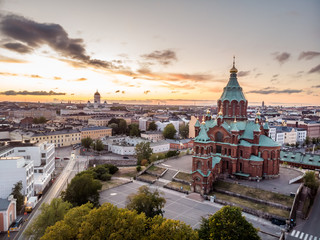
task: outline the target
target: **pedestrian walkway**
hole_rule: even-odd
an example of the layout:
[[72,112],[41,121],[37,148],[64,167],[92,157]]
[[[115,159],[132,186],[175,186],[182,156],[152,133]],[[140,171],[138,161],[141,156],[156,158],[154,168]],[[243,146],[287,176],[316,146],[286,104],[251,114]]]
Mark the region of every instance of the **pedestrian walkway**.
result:
[[320,237],[314,236],[310,234],[302,232],[303,231],[299,231],[293,230],[290,235],[290,236],[294,237],[298,239],[309,240],[320,240]]
[[191,193],[185,197],[201,202],[205,201],[204,200],[204,199],[200,194],[196,193]]
[[173,176],[178,172],[178,171],[170,169],[166,170],[168,171],[160,178],[170,181],[172,181]]

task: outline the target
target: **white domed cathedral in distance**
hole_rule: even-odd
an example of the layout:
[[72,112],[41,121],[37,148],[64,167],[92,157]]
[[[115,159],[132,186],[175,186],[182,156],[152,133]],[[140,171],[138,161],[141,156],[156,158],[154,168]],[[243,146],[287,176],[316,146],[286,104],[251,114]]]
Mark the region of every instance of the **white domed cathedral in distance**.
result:
[[108,108],[108,105],[106,101],[104,101],[103,105],[101,102],[101,96],[97,89],[96,92],[94,94],[94,101],[92,104],[89,100],[87,103],[87,107],[85,108],[89,109],[92,108],[96,109],[103,108]]

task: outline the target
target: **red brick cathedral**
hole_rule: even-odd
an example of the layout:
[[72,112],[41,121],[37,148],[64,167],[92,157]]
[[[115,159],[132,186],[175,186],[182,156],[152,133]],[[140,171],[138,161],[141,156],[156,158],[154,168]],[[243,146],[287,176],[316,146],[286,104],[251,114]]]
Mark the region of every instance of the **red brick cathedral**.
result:
[[210,111],[199,121],[199,118],[195,125],[194,154],[192,164],[192,187],[193,191],[203,194],[209,193],[212,189],[213,183],[220,175],[234,177],[238,177],[250,179],[255,179],[270,178],[278,176],[279,172],[280,149],[280,145],[268,137],[269,129],[268,122],[263,122],[258,111],[254,121],[247,121],[247,109],[248,103],[238,82],[237,77],[237,70],[233,61],[233,66],[230,71],[230,76],[229,81],[218,101],[218,114],[216,119],[211,118]]

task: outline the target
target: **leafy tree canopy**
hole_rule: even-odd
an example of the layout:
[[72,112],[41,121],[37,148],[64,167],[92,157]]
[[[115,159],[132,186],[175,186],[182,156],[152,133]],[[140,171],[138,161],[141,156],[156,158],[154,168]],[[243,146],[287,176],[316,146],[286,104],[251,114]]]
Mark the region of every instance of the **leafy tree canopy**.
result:
[[99,139],[97,140],[93,143],[93,149],[97,151],[102,151],[104,148],[103,142]]
[[254,228],[252,224],[247,221],[241,214],[241,208],[229,206],[225,206],[217,212],[211,216],[210,216],[208,220],[203,220],[199,230],[199,236],[201,236],[201,239],[220,240],[220,239],[231,240],[240,240],[245,239],[256,240],[260,239],[257,229]]
[[43,235],[45,232],[47,227],[55,225],[55,223],[63,219],[64,216],[67,212],[72,206],[69,202],[65,202],[60,198],[54,198],[51,202],[50,204],[43,203],[41,206],[41,212],[26,230],[24,234],[27,237],[31,237],[32,235],[32,239],[40,239]]
[[90,137],[86,137],[86,138],[81,139],[81,142],[82,146],[88,149],[89,149],[91,145],[93,142],[93,141]]
[[137,159],[137,164],[140,165],[141,165],[141,161],[144,159],[150,160],[150,157],[153,151],[150,146],[150,143],[148,142],[142,142],[138,144],[137,144],[135,148],[135,151]]
[[156,131],[157,130],[157,126],[155,122],[153,121],[149,124],[148,129],[148,131]]
[[91,174],[85,174],[81,175],[78,175],[73,178],[67,188],[62,194],[62,197],[64,201],[68,201],[69,202],[74,206],[79,206],[88,202],[88,201],[93,203],[96,207],[99,203],[99,192],[98,192],[101,188],[102,187],[101,183],[97,180],[95,180]]
[[182,138],[188,138],[189,136],[189,124],[182,124],[184,125],[180,125],[179,130],[180,134]]
[[24,197],[21,191],[22,191],[23,188],[22,181],[20,181],[16,183],[12,189],[11,195],[13,195],[13,196],[16,200],[16,210],[18,214],[21,210],[24,204]]
[[101,207],[90,210],[92,206],[84,205],[74,208],[67,213],[62,221],[57,222],[54,226],[48,228],[42,239],[44,240],[57,239],[77,239],[81,240],[96,239],[110,239],[129,240],[133,239],[150,240],[177,239],[194,240],[198,239],[197,234],[191,227],[180,221],[165,219],[160,216],[147,219],[145,215],[126,209],[120,209],[109,203],[105,203]]
[[146,186],[141,186],[136,194],[129,195],[127,199],[127,205],[126,207],[130,210],[135,210],[139,213],[145,213],[145,215],[149,218],[151,218],[157,215],[161,215],[162,217],[163,212],[162,208],[163,208],[166,202],[165,198],[161,197],[159,192],[157,190],[153,192]]
[[313,171],[307,171],[303,177],[304,185],[309,188],[311,189],[313,195],[315,195],[315,193],[316,193],[319,186],[319,182],[316,178],[315,172]]
[[139,126],[136,124],[130,124],[128,130],[129,128],[129,135],[132,136],[140,137],[140,133]]
[[164,137],[170,139],[174,139],[174,137],[177,131],[176,130],[173,124],[172,123],[168,124],[164,129],[163,134]]

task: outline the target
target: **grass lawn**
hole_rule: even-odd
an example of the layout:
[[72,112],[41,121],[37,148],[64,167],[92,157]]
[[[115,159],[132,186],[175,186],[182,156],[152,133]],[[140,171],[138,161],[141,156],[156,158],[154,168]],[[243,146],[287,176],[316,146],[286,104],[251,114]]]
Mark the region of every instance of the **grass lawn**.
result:
[[156,174],[160,174],[160,175],[167,169],[163,168],[153,165],[154,166],[152,166],[146,171],[151,172]]
[[183,180],[189,182],[191,182],[192,178],[192,175],[187,173],[181,172],[179,172],[175,177],[175,178]]
[[100,191],[103,191],[111,188],[116,187],[123,184],[127,182],[126,180],[120,179],[112,179],[109,181],[105,181],[107,182],[101,181],[100,181],[102,185],[102,187]]
[[169,183],[166,185],[177,189],[181,189],[182,186],[183,188],[183,190],[189,191],[191,190],[190,185],[185,184],[177,182],[173,182],[173,181]]
[[293,202],[294,198],[286,195],[271,192],[260,189],[244,186],[240,184],[231,183],[229,182],[217,181],[213,186],[217,189],[226,190],[232,192],[238,193],[247,196],[263,200],[281,204],[287,206],[291,207]]
[[288,218],[290,213],[291,212],[281,209],[277,208],[263,204],[257,203],[247,200],[242,199],[237,197],[233,197],[225,194],[215,192],[212,194],[216,195],[217,199],[241,205],[241,206],[253,209],[258,210],[269,213],[275,215],[285,218]]
[[[119,167],[119,169],[113,176],[117,177],[121,177],[130,179],[135,176],[136,176],[137,172],[136,167]],[[146,167],[142,166],[142,170]]]
[[157,177],[149,174],[143,174],[139,176],[139,178],[151,181],[153,181],[157,179]]

